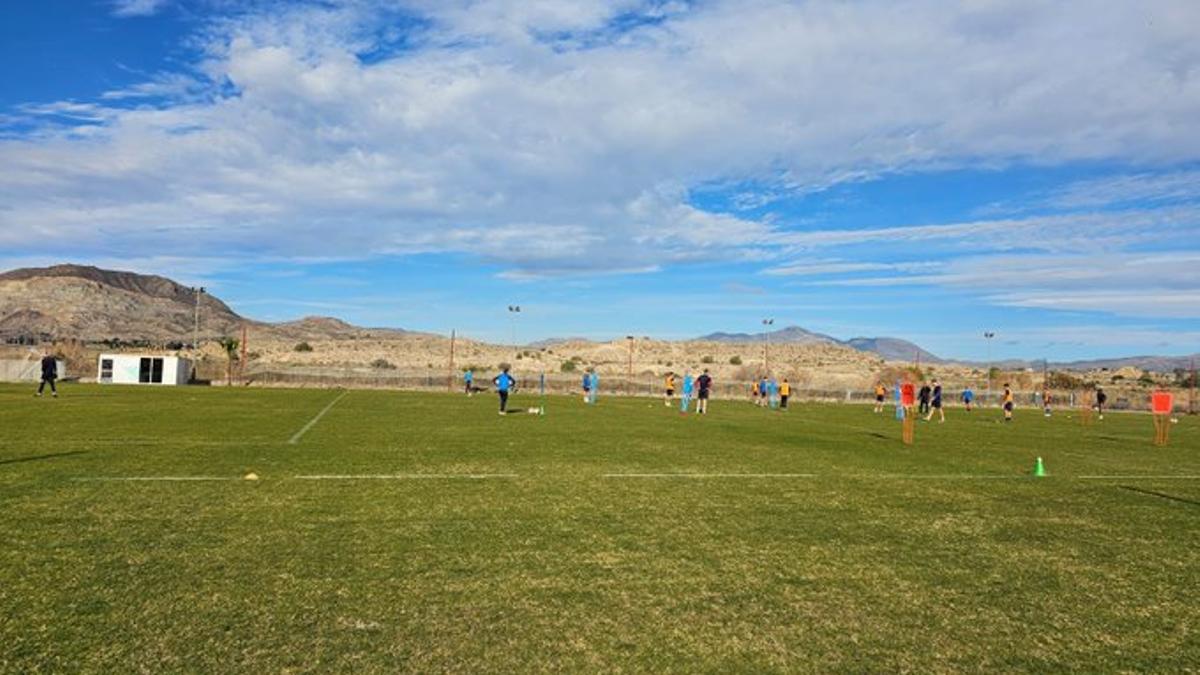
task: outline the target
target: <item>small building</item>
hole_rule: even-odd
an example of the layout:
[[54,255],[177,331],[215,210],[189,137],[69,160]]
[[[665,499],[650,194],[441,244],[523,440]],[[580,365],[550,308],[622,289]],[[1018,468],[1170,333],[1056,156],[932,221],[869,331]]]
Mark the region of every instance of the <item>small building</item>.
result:
[[192,378],[192,361],[178,356],[134,354],[101,354],[99,358],[97,382],[103,384],[141,384],[174,386],[187,384]]
[[[41,378],[41,359],[0,359],[0,382],[39,382]],[[57,359],[57,375],[60,380],[66,378],[66,362],[61,359]]]

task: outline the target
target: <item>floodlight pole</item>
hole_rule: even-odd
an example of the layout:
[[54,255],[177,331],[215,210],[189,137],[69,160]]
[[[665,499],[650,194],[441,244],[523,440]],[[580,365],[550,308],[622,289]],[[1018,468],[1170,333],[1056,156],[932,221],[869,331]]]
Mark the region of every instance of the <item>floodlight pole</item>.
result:
[[991,401],[992,381],[992,377],[991,373],[992,365],[991,341],[995,336],[995,332],[991,331],[987,331],[983,333],[987,347],[987,369],[986,374],[987,382],[986,389],[987,400]]
[[516,355],[518,347],[516,337],[516,321],[517,317],[521,312],[521,307],[518,305],[509,305],[508,310],[510,318],[510,327],[511,341],[514,352],[514,360]]

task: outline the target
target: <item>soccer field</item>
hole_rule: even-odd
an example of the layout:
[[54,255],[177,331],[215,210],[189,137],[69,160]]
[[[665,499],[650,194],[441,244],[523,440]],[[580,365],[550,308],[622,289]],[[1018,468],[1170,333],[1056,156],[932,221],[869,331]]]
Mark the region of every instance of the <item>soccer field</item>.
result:
[[[550,398],[546,415],[497,415],[495,397],[374,391],[66,386],[61,400],[34,399],[28,386],[0,385],[0,668],[7,672],[66,671],[721,671],[1184,671],[1200,665],[1200,422],[1186,416],[1172,427],[1169,447],[1153,447],[1150,416],[1114,413],[1087,428],[1063,411],[1050,419],[1020,409],[1013,425],[998,424],[999,412],[949,410],[946,425],[918,423],[914,447],[901,445],[899,423],[864,406],[800,404],[785,414],[718,399],[707,417],[684,416],[654,400],[604,398],[593,408],[574,398]],[[1048,477],[1029,476],[1036,456],[1044,458]],[[515,406],[536,405],[536,397],[517,394]]]

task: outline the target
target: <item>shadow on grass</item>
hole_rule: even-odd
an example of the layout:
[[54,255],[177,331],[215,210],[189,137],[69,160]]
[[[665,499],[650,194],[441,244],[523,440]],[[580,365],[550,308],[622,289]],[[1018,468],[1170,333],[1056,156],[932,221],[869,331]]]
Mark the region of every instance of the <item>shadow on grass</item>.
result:
[[1118,488],[1125,490],[1145,495],[1158,497],[1163,499],[1196,506],[1200,506],[1200,501],[1179,497],[1151,490],[1144,489],[1131,486],[1122,485]]
[[71,451],[64,452],[25,457],[16,458],[4,460],[0,460],[0,465],[12,464],[52,459],[70,456],[86,454],[89,451]]

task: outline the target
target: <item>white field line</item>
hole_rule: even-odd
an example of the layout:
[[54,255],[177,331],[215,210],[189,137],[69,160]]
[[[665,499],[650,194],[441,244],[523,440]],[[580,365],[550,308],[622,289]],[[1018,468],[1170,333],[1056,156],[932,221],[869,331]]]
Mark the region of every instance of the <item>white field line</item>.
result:
[[308,431],[319,422],[321,418],[325,415],[343,398],[349,393],[349,390],[344,391],[332,401],[294,435],[291,438],[288,443],[292,445],[296,445],[304,435]]
[[700,479],[746,478],[754,479],[759,478],[816,478],[817,474],[795,473],[608,473],[601,476],[609,480],[613,478],[650,479],[677,478]]
[[293,477],[298,480],[442,480],[452,480],[456,479],[467,480],[508,479],[518,478],[517,474],[419,474],[370,474],[348,475],[302,475]]
[[1147,480],[1200,480],[1200,475],[1134,475],[1096,475],[1078,476],[1077,478],[1081,480],[1136,480],[1140,479]]
[[233,477],[195,476],[146,476],[142,477],[81,477],[71,479],[78,482],[200,482],[229,481],[242,480],[241,478]]

